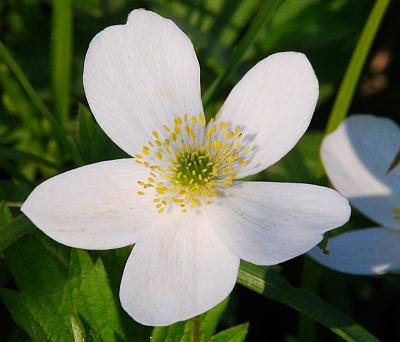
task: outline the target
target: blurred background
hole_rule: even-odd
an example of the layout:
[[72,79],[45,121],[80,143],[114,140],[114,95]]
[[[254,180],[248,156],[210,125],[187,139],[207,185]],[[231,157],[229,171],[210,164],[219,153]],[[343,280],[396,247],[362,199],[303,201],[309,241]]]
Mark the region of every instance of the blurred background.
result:
[[[320,83],[320,100],[310,128],[297,147],[278,163],[255,178],[265,180],[328,184],[325,176],[316,176],[319,166],[319,145],[339,86],[358,38],[375,1],[369,0],[282,0],[271,17],[267,17],[236,62],[232,65],[244,39],[268,1],[252,0],[165,0],[143,1],[113,0],[0,0],[0,200],[7,201],[7,208],[2,211],[2,221],[9,215],[18,216],[18,206],[35,186],[47,178],[80,165],[125,156],[100,130],[88,109],[82,85],[82,68],[88,44],[95,34],[107,26],[124,23],[130,11],[135,8],[146,8],[172,19],[191,38],[201,66],[202,92],[207,95],[207,90],[220,75],[225,73],[218,90],[204,100],[208,119],[215,114],[232,87],[253,65],[270,54],[281,51],[301,51],[309,57]],[[323,269],[305,257],[299,257],[278,267],[281,272],[293,285],[306,288],[337,307],[382,340],[399,342],[400,292],[398,275],[370,278],[345,275]],[[4,250],[0,263],[0,309],[1,341],[30,341],[27,324],[23,317],[36,314],[21,308],[35,292],[22,284],[38,281],[22,273],[42,272],[48,262],[66,274],[71,259],[71,250],[49,240],[37,230]],[[370,113],[391,118],[398,122],[400,82],[399,73],[400,2],[392,0],[368,56],[350,108],[350,113]],[[249,321],[247,341],[335,341],[340,339],[323,327],[301,316],[297,311],[261,296],[241,286],[236,286],[220,324],[220,329]],[[120,277],[129,249],[91,254],[91,259],[101,258],[110,280],[113,296],[117,298]],[[148,340],[151,330],[136,324],[125,315],[115,300],[128,341]],[[352,219],[343,229],[366,227],[373,224],[353,209]],[[70,152],[48,115],[54,115],[61,128],[66,131],[75,151]],[[58,285],[53,281],[45,291],[52,291]],[[37,292],[45,285],[38,283]],[[53,276],[43,273],[43,279]]]

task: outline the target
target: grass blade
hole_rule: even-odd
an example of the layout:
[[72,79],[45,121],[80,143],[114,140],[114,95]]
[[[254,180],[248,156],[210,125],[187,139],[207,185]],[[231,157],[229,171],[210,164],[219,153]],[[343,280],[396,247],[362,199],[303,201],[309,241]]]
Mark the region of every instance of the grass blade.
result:
[[231,61],[223,73],[213,82],[204,95],[203,100],[204,106],[207,107],[220,90],[222,85],[231,73],[239,64],[248,47],[251,46],[255,39],[259,30],[271,20],[276,10],[284,0],[275,0],[263,1],[260,1],[259,8],[250,25],[247,31],[233,53]]
[[72,0],[53,0],[52,5],[51,42],[51,65],[52,85],[54,100],[54,112],[59,121],[65,125],[67,122],[69,112],[71,79],[72,45],[73,18],[72,13]]
[[8,247],[16,241],[25,235],[33,230],[33,226],[29,219],[25,215],[20,215],[12,220],[6,224],[0,226],[0,251],[2,251]]
[[331,112],[326,129],[326,134],[327,134],[335,130],[347,114],[352,100],[364,65],[372,44],[377,33],[386,10],[391,0],[377,0],[372,9],[354,50],[342,81]]
[[30,99],[35,107],[39,112],[50,124],[54,131],[55,136],[61,145],[65,150],[77,164],[81,164],[81,159],[79,155],[75,145],[70,142],[66,133],[62,126],[59,123],[54,116],[40,98],[39,96],[32,86],[22,70],[10,52],[0,39],[0,58],[2,58],[11,70],[22,87],[27,94]]
[[270,268],[253,265],[242,261],[237,282],[270,299],[287,305],[321,323],[346,341],[354,341],[374,342],[379,340],[361,326],[353,321],[346,315],[330,304],[309,292],[302,289],[291,286],[288,281],[279,274]]

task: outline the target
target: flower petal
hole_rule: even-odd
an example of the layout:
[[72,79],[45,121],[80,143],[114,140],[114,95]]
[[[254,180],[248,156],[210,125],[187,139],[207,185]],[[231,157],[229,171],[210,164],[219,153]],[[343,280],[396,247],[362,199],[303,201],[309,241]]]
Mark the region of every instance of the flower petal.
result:
[[344,224],[349,219],[350,208],[347,200],[337,192],[328,188],[305,184],[270,183],[262,182],[235,182],[233,186],[228,190],[222,199],[207,207],[208,217],[217,235],[224,244],[238,257],[256,264],[269,265],[280,263],[305,253],[317,244],[322,238],[322,233]]
[[144,231],[151,225],[158,213],[151,204],[151,200],[137,194],[139,187],[136,180],[143,179],[143,171],[137,168],[133,159],[123,159],[93,164],[72,170],[54,177],[40,184],[29,196],[21,209],[32,221],[36,226],[53,239],[63,244],[74,247],[88,249],[110,249],[130,245],[136,242]]
[[225,121],[231,123],[233,127],[240,127],[243,133],[243,138],[255,152],[249,164],[241,169],[238,177],[242,177],[257,173],[275,163],[291,150],[305,132],[311,120],[318,98],[319,90],[318,81],[311,65],[304,54],[293,52],[275,53],[261,61],[252,68],[233,89],[221,109],[216,121]]
[[400,148],[400,128],[391,119],[381,118],[370,115],[356,115],[350,117],[341,124],[338,129],[324,139],[321,148],[321,156],[328,175],[332,183],[342,194],[348,198],[353,205],[368,217],[380,224],[388,227],[400,229],[400,213],[399,209],[400,187],[400,167],[398,166],[388,174],[388,169]]
[[90,44],[85,60],[83,80],[86,96],[93,114],[102,128],[115,143],[130,155],[141,149],[151,135],[152,130],[163,130],[163,124],[171,125],[174,116],[187,113],[197,115],[203,111],[200,95],[200,68],[192,44],[186,35],[172,22],[152,12],[141,9],[131,12],[126,25],[118,25],[109,27],[97,34]]
[[323,265],[334,270],[351,274],[364,275],[382,274],[400,269],[400,237],[399,233],[390,229],[378,227],[357,230],[344,233],[329,239],[327,248],[330,255],[325,255],[317,246],[309,253],[312,258]]
[[122,306],[135,320],[145,325],[162,326],[193,317],[206,311],[222,301],[232,290],[236,280],[239,264],[239,259],[232,254],[218,239],[209,225],[201,216],[195,217],[188,213],[181,216],[181,220],[168,220],[158,229],[154,229],[147,239],[136,244],[127,262],[121,283],[120,296]]

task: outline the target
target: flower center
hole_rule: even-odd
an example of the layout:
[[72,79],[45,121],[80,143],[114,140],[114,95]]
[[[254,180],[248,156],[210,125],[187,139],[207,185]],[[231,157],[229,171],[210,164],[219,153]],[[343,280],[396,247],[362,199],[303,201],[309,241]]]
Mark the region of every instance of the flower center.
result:
[[199,185],[203,185],[213,179],[213,163],[205,151],[185,152],[178,154],[176,161],[176,167],[175,178],[178,183],[183,186],[191,186],[195,184]]
[[142,149],[142,153],[135,155],[135,161],[150,171],[147,179],[138,180],[138,184],[143,187],[143,191],[138,191],[138,195],[151,195],[158,211],[162,212],[167,208],[179,207],[183,213],[190,207],[194,207],[209,203],[226,188],[230,186],[238,173],[238,169],[248,163],[250,148],[243,143],[243,133],[237,128],[233,129],[228,122],[216,122],[212,119],[206,127],[204,113],[200,113],[196,116],[177,116],[173,121],[173,125],[163,125],[164,132],[152,131],[153,138]]

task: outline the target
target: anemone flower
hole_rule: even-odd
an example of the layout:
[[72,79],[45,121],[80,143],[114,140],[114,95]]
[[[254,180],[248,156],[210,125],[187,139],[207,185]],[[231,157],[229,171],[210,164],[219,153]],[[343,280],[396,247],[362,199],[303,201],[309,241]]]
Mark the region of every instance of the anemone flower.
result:
[[47,180],[33,190],[21,209],[43,232],[62,244],[83,249],[111,249],[135,244],[124,270],[120,291],[122,307],[137,321],[147,325],[167,325],[203,313],[224,299],[234,287],[241,259],[264,265],[276,264],[305,253],[320,241],[323,233],[348,221],[350,211],[347,199],[332,189],[311,185],[236,181],[241,178],[258,173],[279,160],[293,147],[308,127],[318,98],[318,82],[311,65],[303,54],[291,52],[275,54],[261,61],[244,76],[231,92],[216,118],[206,124],[200,93],[200,70],[193,46],[188,38],[173,22],[147,10],[133,10],[125,25],[111,26],[99,33],[91,42],[85,59],[83,81],[88,102],[96,120],[109,137],[133,158],[101,162],[76,169]]
[[390,119],[380,118],[370,115],[356,115],[350,117],[341,124],[338,129],[324,139],[321,148],[321,156],[328,175],[333,185],[345,196],[349,199],[350,203],[362,213],[380,226],[367,228],[346,232],[330,239],[328,243],[329,255],[324,255],[317,247],[309,253],[316,261],[334,270],[353,274],[364,275],[382,274],[400,269],[400,167],[398,166],[389,173],[388,169],[400,148],[400,130],[397,124]]

